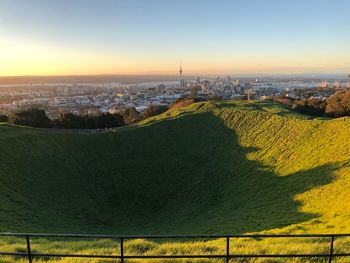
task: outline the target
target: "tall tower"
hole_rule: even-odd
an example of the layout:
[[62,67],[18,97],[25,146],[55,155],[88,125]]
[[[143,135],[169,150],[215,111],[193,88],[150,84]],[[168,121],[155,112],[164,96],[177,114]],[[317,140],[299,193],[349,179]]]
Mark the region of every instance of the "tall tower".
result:
[[180,85],[181,87],[185,87],[185,82],[183,78],[182,64],[180,61],[180,71],[179,69],[180,77]]

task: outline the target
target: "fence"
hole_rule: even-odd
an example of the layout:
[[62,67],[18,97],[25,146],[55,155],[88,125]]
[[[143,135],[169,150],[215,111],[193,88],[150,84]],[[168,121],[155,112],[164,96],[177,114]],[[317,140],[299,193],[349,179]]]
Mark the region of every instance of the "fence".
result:
[[[232,259],[237,258],[322,258],[327,259],[329,263],[331,263],[334,258],[349,257],[349,263],[350,261],[350,253],[334,253],[334,240],[338,237],[350,237],[350,234],[301,234],[287,235],[289,234],[273,235],[266,234],[258,235],[154,235],[132,236],[104,235],[61,234],[45,234],[23,233],[0,233],[0,237],[17,237],[24,238],[26,243],[26,252],[4,252],[0,251],[0,256],[10,256],[27,258],[29,263],[32,263],[34,258],[84,258],[107,259],[117,259],[119,262],[124,263],[126,259],[189,259],[191,258],[196,259],[211,258],[222,259],[227,263]],[[226,253],[221,255],[217,254],[193,255],[125,255],[124,250],[124,241],[134,239],[178,239],[182,240],[191,239],[226,239]],[[239,239],[241,238],[324,238],[329,238],[329,252],[322,254],[234,254],[230,253],[230,241],[234,239]],[[68,254],[42,253],[33,253],[31,250],[30,238],[40,238],[65,238],[88,239],[110,239],[115,240],[119,243],[120,249],[119,255],[102,255]]]

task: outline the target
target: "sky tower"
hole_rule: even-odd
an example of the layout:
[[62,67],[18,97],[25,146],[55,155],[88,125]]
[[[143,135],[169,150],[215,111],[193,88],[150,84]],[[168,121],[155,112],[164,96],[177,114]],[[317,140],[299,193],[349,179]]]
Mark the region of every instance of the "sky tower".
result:
[[180,61],[180,67],[179,71],[180,75],[180,85],[181,87],[185,87],[185,82],[183,78],[182,64]]

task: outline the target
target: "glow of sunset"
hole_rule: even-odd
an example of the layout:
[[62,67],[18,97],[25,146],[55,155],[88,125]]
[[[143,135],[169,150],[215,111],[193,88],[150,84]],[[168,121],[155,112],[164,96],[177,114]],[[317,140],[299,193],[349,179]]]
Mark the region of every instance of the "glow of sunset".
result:
[[127,74],[176,74],[181,59],[187,74],[287,73],[327,72],[332,73],[341,73],[350,71],[350,36],[348,32],[350,25],[350,0],[287,1],[268,0],[206,1],[162,1],[158,0],[144,1],[81,1],[1,0],[0,8],[0,76],[30,75]]

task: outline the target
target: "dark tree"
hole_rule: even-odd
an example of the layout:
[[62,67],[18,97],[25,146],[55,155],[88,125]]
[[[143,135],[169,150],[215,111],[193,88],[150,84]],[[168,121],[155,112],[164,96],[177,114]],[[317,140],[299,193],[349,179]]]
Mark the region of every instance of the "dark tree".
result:
[[134,108],[125,108],[127,109],[123,109],[118,113],[121,114],[124,120],[125,125],[128,125],[139,121],[140,119],[140,113]]
[[327,115],[334,117],[349,116],[350,116],[350,91],[347,91],[343,92],[338,92],[333,96],[329,97],[327,100],[327,104],[326,111]]
[[116,127],[124,126],[124,122],[123,118],[120,114],[116,114],[104,113],[97,115],[86,115],[82,116],[76,115],[72,113],[61,114],[59,118],[55,120],[56,128],[73,129],[102,129]]
[[72,113],[62,113],[59,118],[55,120],[55,124],[57,128],[72,129],[82,129],[86,128],[86,120],[82,117],[78,115],[76,115]]
[[123,117],[119,114],[103,113],[105,114],[101,114],[95,117],[96,121],[96,124],[97,128],[108,128],[124,126],[124,121]]
[[294,110],[302,114],[304,114],[314,116],[324,116],[325,111],[326,107],[326,102],[322,100],[312,98],[314,99],[308,99],[296,100],[293,105],[292,108]]
[[3,122],[8,122],[8,116],[6,115],[0,115],[0,123]]
[[14,113],[10,118],[10,123],[12,123],[18,125],[28,126],[42,128],[51,128],[53,125],[52,121],[48,118],[44,110],[38,109],[27,109],[29,110],[25,110]]

